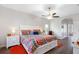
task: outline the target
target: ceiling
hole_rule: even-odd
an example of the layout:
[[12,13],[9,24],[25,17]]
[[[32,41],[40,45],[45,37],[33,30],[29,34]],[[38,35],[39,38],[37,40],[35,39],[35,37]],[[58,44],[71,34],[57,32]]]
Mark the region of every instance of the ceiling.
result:
[[58,16],[62,16],[60,17],[67,16],[77,14],[79,14],[79,5],[77,4],[3,4],[2,6],[6,7],[7,8],[11,8],[11,9],[23,12],[31,14],[36,16],[43,17],[40,15],[47,15],[47,10],[49,9],[47,9],[50,5],[54,10],[54,12],[56,12]]

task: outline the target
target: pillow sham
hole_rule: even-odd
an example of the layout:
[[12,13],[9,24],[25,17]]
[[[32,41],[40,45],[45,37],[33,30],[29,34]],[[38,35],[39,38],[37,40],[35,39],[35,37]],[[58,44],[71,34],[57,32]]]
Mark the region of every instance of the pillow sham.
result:
[[32,30],[21,30],[22,35],[29,35],[31,31]]

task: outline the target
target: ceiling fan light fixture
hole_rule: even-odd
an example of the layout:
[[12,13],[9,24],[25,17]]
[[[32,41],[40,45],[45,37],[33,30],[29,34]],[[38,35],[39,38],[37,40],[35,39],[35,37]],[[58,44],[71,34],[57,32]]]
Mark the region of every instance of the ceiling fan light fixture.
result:
[[48,16],[47,19],[49,20],[54,18],[52,16]]

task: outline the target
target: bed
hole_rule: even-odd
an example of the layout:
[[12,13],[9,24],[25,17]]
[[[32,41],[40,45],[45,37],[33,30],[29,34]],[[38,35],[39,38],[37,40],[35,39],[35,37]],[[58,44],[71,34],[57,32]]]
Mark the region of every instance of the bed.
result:
[[[35,27],[31,26],[33,27],[20,27],[19,37],[20,35],[19,40],[20,38],[19,44],[21,44],[27,52],[29,54],[43,54],[52,49],[58,46],[58,41],[56,37],[57,36],[51,35],[46,35],[41,33],[42,29],[39,27]],[[13,46],[12,44],[11,46]],[[10,47],[10,46],[9,45],[9,47]]]
[[[43,54],[48,51],[54,48],[57,47],[57,41],[55,37],[52,38],[52,40],[49,40],[49,41],[46,40],[45,42],[45,37],[43,37],[48,35],[45,35],[43,36],[43,35],[29,35],[28,37],[26,34],[25,36],[21,36],[21,43],[27,52],[28,52],[28,54]],[[37,40],[41,39],[40,40],[43,40],[43,42],[40,42],[38,43],[36,42],[36,38]],[[34,44],[32,43],[30,44],[30,42],[34,41],[35,43]],[[36,37],[38,37],[39,39],[37,39]],[[40,37],[42,38],[40,39]],[[33,39],[33,40],[32,40]],[[35,43],[36,43],[36,44]],[[35,47],[34,47],[35,46]]]

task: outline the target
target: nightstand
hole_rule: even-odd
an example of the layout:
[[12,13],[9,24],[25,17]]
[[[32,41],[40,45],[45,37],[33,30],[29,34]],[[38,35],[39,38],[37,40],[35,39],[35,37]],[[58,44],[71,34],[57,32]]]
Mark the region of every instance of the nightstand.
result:
[[7,36],[6,39],[6,46],[7,48],[15,45],[19,45],[20,44],[20,40],[19,35],[14,35],[16,36]]

